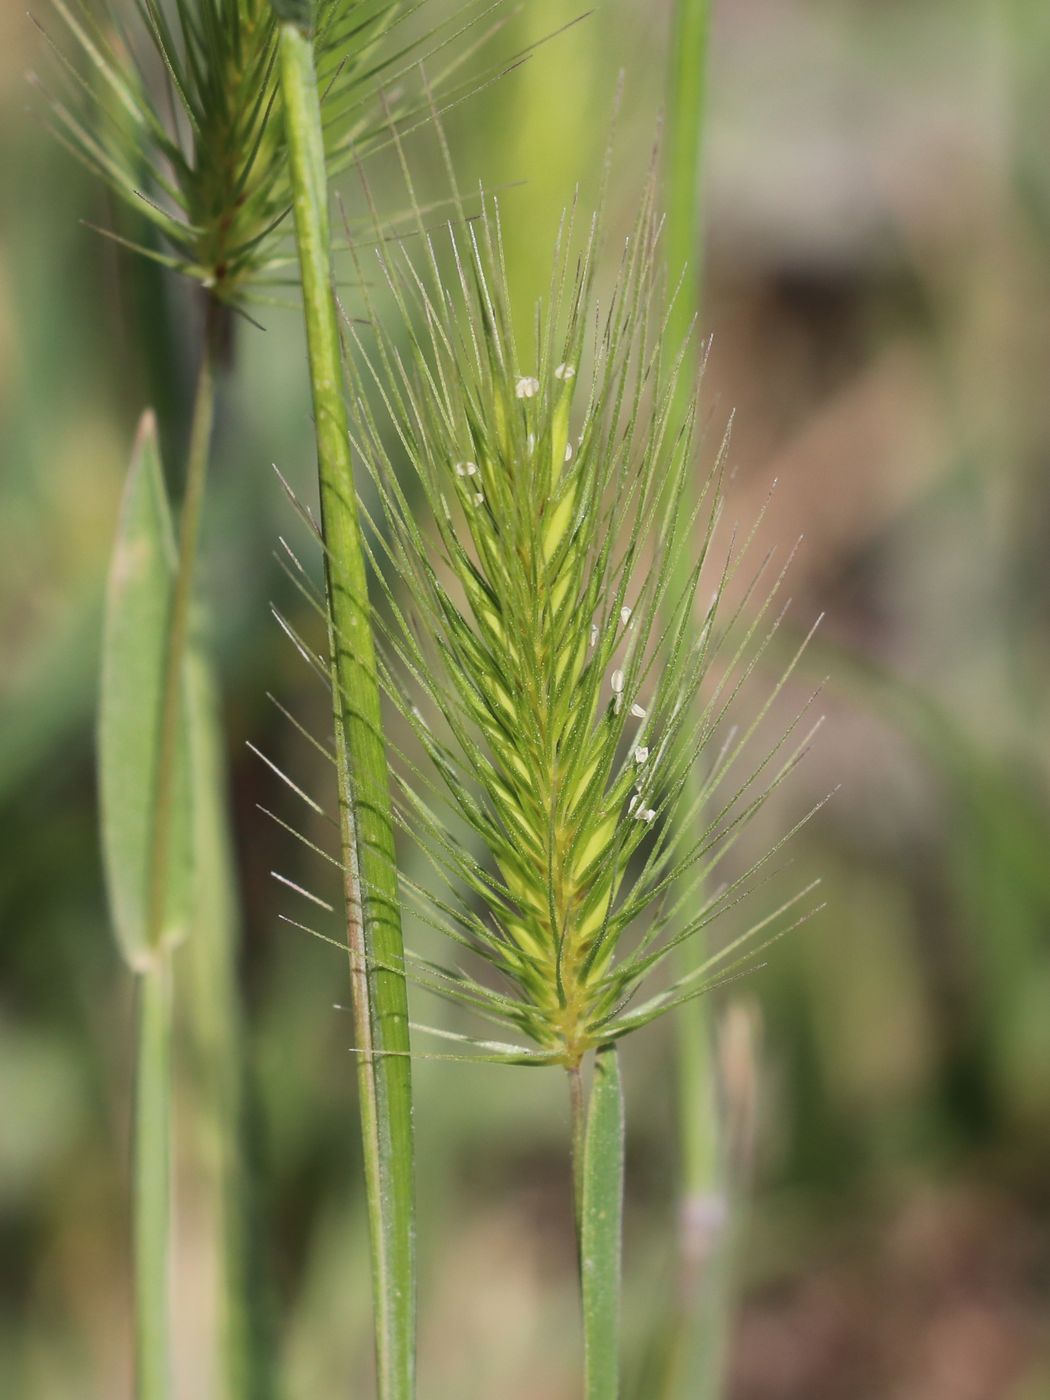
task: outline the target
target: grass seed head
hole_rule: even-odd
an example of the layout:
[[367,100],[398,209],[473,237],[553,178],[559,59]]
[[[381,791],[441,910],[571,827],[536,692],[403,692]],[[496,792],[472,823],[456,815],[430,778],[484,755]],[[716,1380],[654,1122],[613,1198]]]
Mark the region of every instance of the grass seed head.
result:
[[[435,29],[406,35],[400,30],[416,6],[400,0],[132,0],[129,23],[99,19],[88,0],[48,0],[74,48],[70,56],[56,43],[65,90],[50,93],[51,121],[58,135],[158,236],[132,244],[140,253],[201,283],[219,302],[234,305],[271,298],[294,277],[295,262],[283,245],[290,228],[291,188],[277,65],[278,24],[284,19],[304,26],[313,35],[329,174],[334,174],[390,141],[391,122],[426,120],[429,102],[402,82],[414,64],[450,42]],[[455,59],[447,61],[444,76],[450,79],[459,66]]]
[[[550,299],[527,350],[514,339],[497,204],[489,200],[479,221],[449,232],[447,249],[426,241],[426,264],[414,267],[403,250],[379,258],[412,354],[377,324],[374,340],[352,328],[358,351],[352,395],[356,447],[375,483],[385,520],[372,522],[371,549],[391,617],[381,624],[384,681],[431,762],[402,766],[400,817],[452,891],[451,901],[412,888],[426,919],[485,957],[502,985],[459,971],[431,969],[429,985],[515,1027],[536,1043],[546,1060],[567,1064],[706,988],[718,974],[719,954],[637,1006],[637,992],[673,948],[693,937],[742,892],[706,894],[706,880],[722,850],[795,760],[782,738],[728,804],[719,795],[739,751],[735,746],[696,778],[740,683],[724,680],[699,697],[716,659],[731,672],[755,641],[758,621],[736,613],[723,628],[697,620],[696,589],[713,569],[719,600],[736,563],[712,552],[724,451],[701,485],[695,475],[693,395],[680,393],[680,363],[664,351],[666,306],[660,255],[660,222],[650,184],[608,304],[599,312],[593,293],[598,221],[578,252],[570,213],[556,251]],[[420,492],[432,518],[432,534],[417,525]],[[685,589],[676,562],[688,550]],[[404,481],[405,458],[416,484]]]

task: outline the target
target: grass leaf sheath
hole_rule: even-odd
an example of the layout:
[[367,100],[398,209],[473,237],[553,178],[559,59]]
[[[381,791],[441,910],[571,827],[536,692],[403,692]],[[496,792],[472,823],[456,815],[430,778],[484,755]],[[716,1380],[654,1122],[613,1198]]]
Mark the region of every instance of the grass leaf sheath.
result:
[[382,1400],[401,1400],[414,1392],[414,1320],[413,1141],[407,998],[389,785],[365,567],[353,480],[342,380],[342,365],[332,284],[327,189],[318,86],[311,41],[296,25],[285,23],[280,31],[280,66],[315,416],[328,606],[346,908],[356,1038],[359,1052],[361,1110],[370,1219],[379,1383]]

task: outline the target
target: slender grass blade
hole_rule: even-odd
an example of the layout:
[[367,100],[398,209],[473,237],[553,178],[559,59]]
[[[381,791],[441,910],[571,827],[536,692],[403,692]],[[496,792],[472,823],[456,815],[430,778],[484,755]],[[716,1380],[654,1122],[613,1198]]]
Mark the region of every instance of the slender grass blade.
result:
[[151,928],[151,890],[157,877],[155,844],[156,788],[169,619],[174,589],[175,548],[158,447],[155,418],[148,412],[141,421],[125,490],[109,575],[104,630],[99,732],[100,803],[103,851],[114,927],[124,957],[134,971],[147,969],[162,946],[169,946],[185,934],[190,911],[192,874],[192,796],[185,713],[178,741],[171,792],[163,908],[158,928]]
[[355,496],[332,275],[327,183],[320,97],[312,42],[295,24],[280,27],[280,66],[315,418],[325,559],[348,943],[359,1065],[362,1130],[370,1219],[377,1360],[381,1400],[408,1400],[414,1392],[415,1294],[413,1132],[407,994],[390,792],[363,546]]

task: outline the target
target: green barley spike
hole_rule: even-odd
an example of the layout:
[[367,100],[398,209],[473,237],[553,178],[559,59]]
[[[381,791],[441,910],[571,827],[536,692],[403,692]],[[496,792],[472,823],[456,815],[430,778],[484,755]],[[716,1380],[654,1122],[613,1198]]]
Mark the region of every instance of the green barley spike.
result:
[[[577,1067],[587,1053],[698,994],[751,960],[796,901],[756,920],[728,946],[645,995],[646,985],[668,955],[745,897],[769,856],[720,889],[709,878],[766,798],[793,768],[810,740],[795,724],[760,748],[758,733],[773,696],[736,739],[725,734],[743,682],[775,631],[780,575],[762,566],[730,608],[725,597],[747,551],[715,544],[725,450],[699,488],[694,481],[694,409],[679,412],[679,364],[662,351],[667,307],[660,264],[660,219],[649,184],[610,299],[599,312],[593,291],[598,222],[577,253],[571,212],[558,242],[549,307],[539,316],[535,342],[520,348],[513,335],[497,203],[487,200],[482,218],[426,245],[427,261],[417,269],[403,251],[378,259],[412,349],[406,357],[385,326],[351,331],[357,350],[351,412],[356,451],[375,482],[384,519],[372,521],[369,549],[389,606],[381,629],[383,678],[421,750],[399,766],[399,820],[424,849],[445,893],[408,889],[427,920],[484,958],[497,978],[459,969],[419,969],[418,980],[515,1029],[534,1044],[507,1057]],[[676,554],[695,533],[671,527],[682,520],[701,521],[702,546],[677,585]],[[426,534],[417,520],[419,488],[432,523]],[[454,834],[466,825],[487,856]],[[402,482],[406,465],[418,482],[413,493]],[[711,605],[698,603],[702,577]]]
[[454,103],[484,85],[501,70],[498,63],[464,74],[464,66],[484,43],[501,0],[468,0],[448,17],[406,32],[404,27],[417,6],[409,0],[134,0],[103,20],[91,0],[50,0],[57,59],[48,92],[50,122],[59,138],[153,229],[154,242],[131,245],[136,252],[205,286],[216,301],[239,308],[274,299],[295,281],[288,152],[278,70],[278,26],[287,20],[310,33],[319,77],[326,163],[329,177],[390,143],[392,120],[405,130],[430,120],[429,106],[415,82],[420,61],[431,61],[431,83],[440,101]]

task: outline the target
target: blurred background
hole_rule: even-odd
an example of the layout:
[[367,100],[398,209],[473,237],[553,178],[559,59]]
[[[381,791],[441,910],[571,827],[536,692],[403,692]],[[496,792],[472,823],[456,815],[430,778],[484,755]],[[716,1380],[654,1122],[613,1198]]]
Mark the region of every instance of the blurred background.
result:
[[[714,336],[705,387],[709,455],[734,409],[730,513],[749,522],[778,481],[761,537],[787,548],[805,534],[790,580],[789,630],[828,614],[797,681],[800,694],[827,676],[825,734],[763,828],[783,831],[834,786],[840,790],[793,844],[792,884],[820,875],[827,908],[712,1006],[730,1103],[744,1116],[728,1396],[744,1400],[1035,1400],[1050,1395],[1050,713],[1050,12],[1042,0],[723,0],[715,5],[706,148],[705,330]],[[0,16],[0,1395],[117,1400],[129,1395],[127,1186],[132,991],[107,927],[95,821],[93,735],[101,593],[136,416],[152,399],[177,468],[198,327],[194,293],[133,261],[81,222],[114,227],[124,217],[48,133],[26,70],[49,71],[48,49],[19,6]],[[368,1283],[349,1030],[341,956],[283,925],[270,869],[308,880],[294,842],[255,810],[282,797],[246,741],[292,766],[306,761],[265,695],[319,717],[324,705],[270,619],[267,601],[285,591],[270,551],[290,519],[271,461],[310,496],[313,464],[301,335],[295,309],[261,308],[264,331],[240,325],[216,446],[204,574],[221,677],[242,901],[242,983],[254,1090],[260,1266],[277,1364],[274,1392],[295,1400],[369,1392]],[[423,1400],[557,1400],[575,1394],[576,1334],[564,1085],[556,1073],[426,1061],[418,1066]],[[629,225],[666,85],[668,3],[601,0],[597,13],[448,120],[466,181],[527,182],[503,196],[510,268],[523,306],[543,287],[560,206],[602,161],[618,71],[627,71],[611,203],[614,228]],[[669,1029],[656,1026],[628,1043],[627,1374],[638,1376],[673,1262],[675,1158]],[[193,1359],[207,1310],[198,1283],[207,1232],[188,1148],[180,1161],[180,1395],[205,1396]],[[510,53],[573,16],[565,0],[533,0],[499,38]]]

